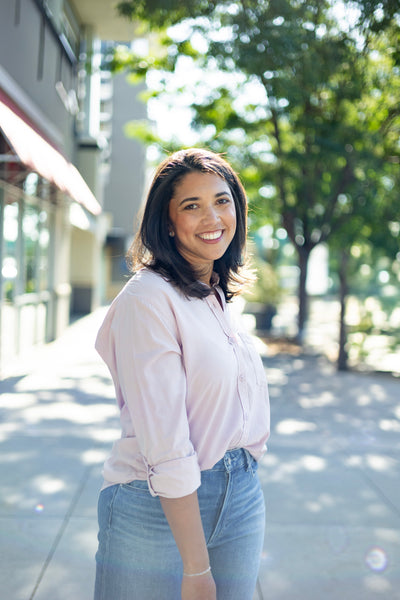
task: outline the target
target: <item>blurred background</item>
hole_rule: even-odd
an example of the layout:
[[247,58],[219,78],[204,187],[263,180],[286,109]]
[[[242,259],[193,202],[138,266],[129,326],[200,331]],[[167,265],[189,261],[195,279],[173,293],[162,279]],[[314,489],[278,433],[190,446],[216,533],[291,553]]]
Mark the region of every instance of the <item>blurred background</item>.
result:
[[240,306],[249,324],[271,349],[312,347],[336,363],[339,370],[369,369],[400,374],[400,164],[400,8],[397,0],[342,0],[188,1],[184,3],[150,0],[114,3],[107,0],[2,0],[0,14],[0,372],[34,346],[57,339],[71,321],[112,300],[129,276],[124,258],[136,228],[138,215],[154,166],[169,152],[188,146],[207,147],[224,154],[243,180],[249,199],[249,253],[259,279]]

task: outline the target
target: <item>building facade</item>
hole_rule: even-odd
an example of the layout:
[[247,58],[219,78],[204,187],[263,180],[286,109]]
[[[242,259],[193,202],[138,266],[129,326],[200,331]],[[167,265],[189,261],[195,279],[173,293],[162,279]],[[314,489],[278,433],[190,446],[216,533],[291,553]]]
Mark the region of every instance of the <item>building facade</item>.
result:
[[[119,274],[114,266],[122,257],[133,230],[135,214],[141,201],[144,172],[144,153],[139,144],[125,140],[121,117],[129,119],[145,113],[145,109],[136,98],[136,92],[119,81],[115,84],[102,70],[104,38],[126,41],[134,38],[133,26],[121,20],[106,1],[80,0],[3,0],[0,8],[0,375],[8,364],[33,345],[54,340],[69,323],[71,313],[88,313],[113,294],[123,279],[123,267]],[[116,187],[113,166],[120,170]],[[127,164],[134,166],[126,172],[122,166]]]

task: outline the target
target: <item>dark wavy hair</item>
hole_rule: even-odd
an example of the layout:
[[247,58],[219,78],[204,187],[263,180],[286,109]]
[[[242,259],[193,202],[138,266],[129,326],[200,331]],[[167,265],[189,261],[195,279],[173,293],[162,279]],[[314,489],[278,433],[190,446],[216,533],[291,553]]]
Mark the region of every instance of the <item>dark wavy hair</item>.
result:
[[210,294],[212,290],[198,281],[198,275],[192,266],[177,250],[174,237],[169,236],[169,205],[177,184],[187,174],[195,171],[215,174],[227,182],[234,200],[236,212],[236,229],[234,237],[224,255],[214,262],[214,271],[219,275],[221,287],[227,301],[242,291],[244,285],[253,279],[245,264],[244,257],[247,233],[247,198],[243,187],[237,175],[229,164],[219,155],[207,150],[193,148],[176,152],[161,163],[156,170],[146,201],[140,227],[127,255],[128,264],[133,272],[142,266],[146,266],[160,274],[183,291],[186,296],[202,298]]

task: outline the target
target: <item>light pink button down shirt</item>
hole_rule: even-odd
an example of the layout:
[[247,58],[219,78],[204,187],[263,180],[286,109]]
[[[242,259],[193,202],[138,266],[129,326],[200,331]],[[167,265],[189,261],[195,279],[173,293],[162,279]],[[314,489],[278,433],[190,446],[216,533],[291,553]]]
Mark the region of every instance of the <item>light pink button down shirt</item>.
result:
[[104,465],[104,487],[116,483],[124,483],[137,479],[147,480],[151,494],[167,497],[180,497],[192,493],[200,484],[200,471],[211,468],[229,449],[246,448],[257,460],[262,456],[269,433],[269,403],[266,378],[261,360],[247,334],[239,331],[233,324],[221,290],[217,287],[223,302],[223,310],[214,294],[204,299],[186,298],[177,288],[149,269],[143,269],[131,279],[113,302],[99,331],[95,346],[111,372],[121,417],[122,437],[114,443],[111,455]]

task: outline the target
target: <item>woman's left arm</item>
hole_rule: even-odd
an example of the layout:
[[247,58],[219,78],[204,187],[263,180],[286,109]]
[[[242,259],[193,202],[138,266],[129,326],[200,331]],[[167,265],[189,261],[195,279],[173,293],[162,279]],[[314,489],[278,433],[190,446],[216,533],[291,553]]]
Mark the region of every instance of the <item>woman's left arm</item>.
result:
[[[169,524],[182,559],[184,573],[188,575],[183,577],[182,586],[182,600],[216,600],[216,588],[211,572],[207,570],[209,566],[209,558],[198,503],[197,490],[191,494],[180,498],[166,498],[160,497],[161,504]],[[201,575],[189,576],[195,574],[202,573],[207,571]]]

